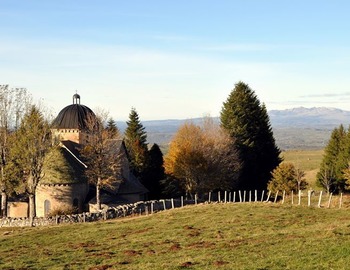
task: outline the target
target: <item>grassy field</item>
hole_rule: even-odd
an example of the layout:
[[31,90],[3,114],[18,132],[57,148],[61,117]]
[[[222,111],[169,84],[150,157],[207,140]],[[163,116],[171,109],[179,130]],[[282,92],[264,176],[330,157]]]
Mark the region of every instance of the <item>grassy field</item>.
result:
[[216,204],[192,206],[157,213],[149,216],[102,222],[38,228],[0,228],[0,269],[174,269],[348,269],[350,262],[350,212],[345,209],[327,209],[265,203],[242,203],[240,204]]
[[316,175],[319,169],[323,156],[324,150],[291,150],[282,152],[282,156],[285,162],[289,162],[293,163],[296,167],[301,169],[305,171],[305,177],[311,188],[315,190],[322,190],[316,186]]

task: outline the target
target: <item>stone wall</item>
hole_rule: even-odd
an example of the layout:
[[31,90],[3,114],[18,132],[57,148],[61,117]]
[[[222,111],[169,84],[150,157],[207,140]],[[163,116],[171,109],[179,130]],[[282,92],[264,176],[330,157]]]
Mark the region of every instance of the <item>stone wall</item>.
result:
[[36,216],[41,217],[47,216],[47,214],[51,212],[59,209],[63,210],[64,209],[76,207],[81,213],[83,210],[83,203],[88,192],[88,183],[76,183],[74,184],[54,184],[50,185],[48,184],[42,185],[38,184],[36,191]]
[[[48,217],[38,217],[34,218],[33,226],[44,226],[62,224],[92,222],[100,220],[114,219],[123,217],[136,215],[151,214],[160,211],[175,208],[194,203],[194,201],[184,201],[180,199],[176,200],[172,199],[168,200],[151,201],[143,202],[143,201],[132,204],[121,205],[116,207],[111,207],[105,210],[93,213],[87,212],[79,214],[67,215]],[[0,221],[0,227],[20,227],[31,226],[28,218],[2,218]]]

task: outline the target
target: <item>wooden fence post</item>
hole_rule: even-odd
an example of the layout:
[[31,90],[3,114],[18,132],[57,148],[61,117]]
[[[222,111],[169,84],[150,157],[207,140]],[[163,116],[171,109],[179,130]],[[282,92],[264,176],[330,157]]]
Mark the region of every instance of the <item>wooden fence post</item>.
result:
[[265,190],[263,190],[262,193],[261,198],[261,202],[263,202]]
[[234,190],[233,197],[233,201],[235,204],[236,198],[236,192]]
[[165,199],[162,200],[163,204],[163,210],[166,210],[166,204]]
[[332,193],[330,193],[329,196],[328,206],[326,207],[330,208],[332,197]]
[[241,203],[242,201],[241,190],[239,190],[239,199]]
[[277,191],[274,199],[274,203],[278,202],[277,201],[278,196],[279,192],[280,191]]
[[227,191],[225,189],[224,198],[224,202],[227,203]]
[[182,195],[181,198],[181,207],[184,207],[184,199]]
[[171,199],[172,209],[176,208],[174,206],[174,199],[173,198]]
[[321,207],[322,193],[324,191],[320,191],[319,199],[318,204],[319,209]]
[[294,192],[292,189],[291,194],[291,203],[293,206],[294,202]]
[[222,192],[218,191],[218,202],[221,202],[221,193]]
[[153,207],[153,200],[151,203],[151,213],[152,215],[154,211],[152,210],[154,210]]
[[257,202],[257,190],[255,190],[255,202]]
[[253,201],[252,200],[251,194],[251,190],[249,190],[249,202]]
[[301,203],[301,190],[299,190],[298,197],[298,205],[302,204]]
[[245,202],[246,198],[246,190],[244,190],[243,193],[243,202]]
[[195,205],[197,205],[197,194],[195,194]]
[[312,206],[311,205],[311,190],[308,190],[308,207]]
[[285,196],[286,192],[284,189],[282,197],[282,204],[284,204],[285,200]]
[[210,204],[211,201],[211,193],[210,191],[208,197],[209,197],[208,200]]
[[267,203],[269,200],[271,195],[271,191],[269,191],[266,201]]
[[232,192],[230,190],[229,194],[229,198],[228,201],[231,202],[232,196]]
[[342,206],[343,193],[340,194],[339,204],[339,208],[343,207]]

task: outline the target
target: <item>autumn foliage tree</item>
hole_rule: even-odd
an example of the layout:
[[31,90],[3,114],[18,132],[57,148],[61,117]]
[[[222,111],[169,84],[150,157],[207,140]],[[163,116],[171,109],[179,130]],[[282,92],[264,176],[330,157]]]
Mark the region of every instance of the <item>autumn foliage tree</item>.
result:
[[201,126],[188,122],[181,126],[170,143],[169,151],[165,158],[165,167],[166,173],[178,180],[188,195],[210,191],[217,189],[232,189],[236,182],[240,165],[237,152],[232,146],[232,140],[229,135],[217,126],[215,126],[210,121]]
[[268,190],[274,192],[281,191],[285,191],[290,194],[292,191],[297,192],[298,190],[302,190],[307,187],[307,183],[304,178],[304,173],[302,170],[298,169],[291,163],[286,162],[280,164],[272,173],[272,178],[268,184]]
[[29,197],[29,217],[32,222],[36,214],[35,211],[35,194],[38,183],[44,175],[43,172],[43,167],[45,158],[52,146],[52,142],[50,128],[48,121],[44,117],[38,107],[33,105],[25,115],[15,135],[14,145],[11,149],[11,155],[13,163],[15,163],[15,167],[18,171],[17,177],[24,180],[26,191]]
[[118,132],[110,125],[106,126],[106,114],[101,113],[95,117],[94,115],[89,115],[85,123],[86,125],[87,138],[86,142],[81,150],[81,154],[85,164],[87,165],[85,172],[89,182],[96,187],[96,200],[97,210],[101,210],[101,189],[105,187],[113,190],[121,166],[120,161],[119,149],[116,145],[116,141],[118,138]]

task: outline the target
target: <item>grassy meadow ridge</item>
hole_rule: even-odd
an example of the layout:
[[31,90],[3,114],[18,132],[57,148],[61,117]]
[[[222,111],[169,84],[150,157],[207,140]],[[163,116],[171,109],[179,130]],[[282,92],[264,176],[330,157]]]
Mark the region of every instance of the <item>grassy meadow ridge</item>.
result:
[[218,203],[214,204],[203,204],[160,212],[153,215],[85,224],[79,224],[34,228],[0,228],[0,269],[175,269],[347,269],[350,262],[350,212],[346,209],[332,209],[264,203],[251,203],[227,204]]

